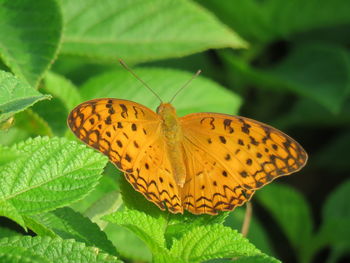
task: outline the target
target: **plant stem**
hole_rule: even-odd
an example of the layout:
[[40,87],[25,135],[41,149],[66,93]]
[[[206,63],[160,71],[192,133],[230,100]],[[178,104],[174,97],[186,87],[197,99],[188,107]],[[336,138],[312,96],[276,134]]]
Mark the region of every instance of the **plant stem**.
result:
[[241,232],[244,237],[246,237],[248,233],[250,225],[251,218],[252,216],[253,210],[251,202],[247,202],[246,205],[246,210],[244,220],[242,226]]

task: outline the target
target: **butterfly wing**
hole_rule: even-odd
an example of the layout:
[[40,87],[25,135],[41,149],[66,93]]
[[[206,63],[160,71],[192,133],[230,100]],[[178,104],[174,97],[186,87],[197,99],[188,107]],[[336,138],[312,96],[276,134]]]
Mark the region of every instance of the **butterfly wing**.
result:
[[160,118],[156,113],[142,105],[131,101],[105,98],[107,99],[95,99],[82,103],[72,110],[68,118],[68,125],[76,136],[85,143],[109,157],[110,161],[116,165],[118,169],[124,172],[127,180],[131,183],[135,190],[139,191],[149,200],[153,202],[163,210],[167,207],[171,211],[175,213],[182,212],[182,208],[177,187],[171,173],[171,167],[168,159],[164,156],[165,146],[165,142],[160,132],[161,124]]
[[204,148],[195,144],[193,140],[185,139],[183,144],[185,153],[186,171],[187,177],[182,192],[183,207],[192,213],[197,214],[217,214],[218,211],[231,211],[237,206],[244,204],[253,195],[254,191],[243,188],[238,180],[228,172],[227,168],[214,156]]
[[149,200],[155,203],[160,208],[163,210],[167,207],[172,213],[183,213],[183,208],[181,204],[180,196],[174,179],[170,162],[166,154],[166,148],[164,140],[160,137],[159,137],[144,149],[144,153],[137,163],[135,163],[133,171],[125,173],[127,180],[133,185],[134,189],[140,192]]
[[290,174],[299,170],[304,166],[307,160],[307,154],[299,144],[281,131],[269,126],[247,118],[222,114],[208,113],[198,113],[184,116],[180,119],[184,135],[183,145],[186,158],[187,180],[182,192],[183,207],[195,214],[207,213],[214,214],[218,211],[231,210],[249,200],[255,190],[270,182],[277,177]]

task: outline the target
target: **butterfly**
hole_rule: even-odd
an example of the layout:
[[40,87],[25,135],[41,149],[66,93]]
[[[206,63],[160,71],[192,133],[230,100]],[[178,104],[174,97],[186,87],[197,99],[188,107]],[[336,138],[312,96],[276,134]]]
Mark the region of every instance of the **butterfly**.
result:
[[135,190],[143,194],[147,199],[155,204],[162,210],[168,209],[171,213],[183,213],[185,209],[194,214],[209,214],[214,215],[221,211],[230,211],[250,200],[255,191],[278,177],[299,171],[307,162],[307,153],[297,142],[282,132],[270,126],[248,118],[216,113],[193,113],[178,118],[175,108],[169,103],[161,103],[156,112],[138,103],[127,100],[108,98],[102,98],[84,102],[72,110],[68,118],[68,125],[73,132],[80,140],[109,157],[110,161],[120,170],[124,173],[125,177]]

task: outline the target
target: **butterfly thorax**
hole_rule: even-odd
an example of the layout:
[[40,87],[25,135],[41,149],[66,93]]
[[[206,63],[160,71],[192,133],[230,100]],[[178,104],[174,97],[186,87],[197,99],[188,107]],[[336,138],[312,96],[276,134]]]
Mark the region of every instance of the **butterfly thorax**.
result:
[[183,135],[182,128],[178,119],[175,108],[169,103],[161,103],[159,107],[157,108],[157,112],[160,116],[162,120],[162,130],[163,134],[166,139],[167,149],[167,153],[171,162],[172,167],[175,180],[178,186],[183,187],[186,177],[186,173],[183,156],[183,147],[182,149]]

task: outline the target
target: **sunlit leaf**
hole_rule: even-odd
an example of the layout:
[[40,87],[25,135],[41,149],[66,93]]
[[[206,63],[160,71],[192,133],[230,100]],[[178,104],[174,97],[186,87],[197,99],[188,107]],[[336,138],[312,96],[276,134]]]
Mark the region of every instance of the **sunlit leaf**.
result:
[[260,251],[253,246],[249,241],[236,231],[224,226],[216,224],[218,225],[202,226],[194,228],[186,233],[180,240],[175,240],[171,249],[171,254],[176,257],[180,258],[185,262],[202,262],[206,260],[217,258],[227,258],[247,256],[254,256],[260,254]]
[[[191,82],[191,84],[177,96],[173,103],[176,108],[179,116],[184,115],[189,113],[206,111],[207,112],[219,112],[231,114],[235,114],[240,106],[241,100],[237,95],[214,82],[201,76],[199,76]],[[145,105],[154,110],[159,106],[160,101],[132,75],[124,69],[106,73],[92,78],[83,85],[81,89],[81,94],[85,100],[94,98],[109,97],[132,100]],[[169,101],[175,94],[193,75],[187,72],[175,70],[156,68],[136,68],[135,72],[160,96],[163,101]]]
[[[55,233],[55,234],[63,239],[73,239],[77,241],[82,242],[89,246],[97,247],[112,255],[116,255],[116,251],[114,247],[111,242],[107,239],[106,235],[97,225],[93,223],[87,218],[69,208],[65,207],[53,211],[31,216],[28,217],[37,223]],[[30,228],[34,231],[39,235],[45,235],[45,232],[40,234],[40,228],[36,229]],[[30,226],[28,223],[27,225],[29,228]]]
[[51,98],[47,95],[43,95],[26,83],[20,80],[10,73],[0,70],[0,123],[6,120],[16,113],[22,111],[36,103],[36,102]]
[[94,263],[121,263],[116,257],[103,253],[96,248],[92,247],[88,247],[83,243],[76,242],[73,240],[64,240],[59,238],[41,237],[33,237],[28,236],[24,237],[18,237],[4,238],[0,239],[0,261],[5,263],[12,262],[61,263],[75,262]]
[[74,142],[56,138],[50,139],[46,137],[42,138],[39,137],[35,139],[30,139],[11,147],[23,156],[20,158],[3,165],[0,171],[0,180],[2,183],[0,194],[1,208],[7,207],[8,215],[2,211],[1,215],[10,217],[17,214],[27,215],[34,214],[54,209],[69,204],[82,198],[88,194],[98,182],[102,170],[106,163],[105,157],[84,146]]
[[231,30],[222,24],[211,14],[190,1],[180,0],[176,1],[168,0],[142,0],[114,1],[106,0],[98,1],[86,0],[78,2],[66,0],[61,0],[66,28],[62,50],[64,54],[76,55],[91,59],[117,63],[118,58],[122,58],[129,62],[136,62],[182,56],[212,48],[232,47],[237,48],[246,46],[245,42]]
[[16,76],[26,81],[35,88],[43,74],[49,67],[56,57],[61,36],[62,26],[62,21],[60,9],[56,1],[52,0],[36,0],[34,5],[32,0],[4,0],[0,2],[0,19],[2,22],[0,25],[0,55],[5,64],[11,69]]

